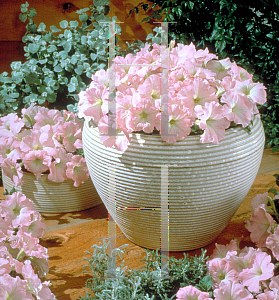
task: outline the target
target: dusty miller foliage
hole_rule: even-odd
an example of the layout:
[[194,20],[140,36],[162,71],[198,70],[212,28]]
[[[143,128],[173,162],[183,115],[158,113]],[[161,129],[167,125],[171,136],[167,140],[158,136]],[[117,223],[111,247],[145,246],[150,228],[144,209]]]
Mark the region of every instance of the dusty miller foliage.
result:
[[[91,273],[93,277],[86,281],[86,286],[90,291],[87,292],[85,297],[80,297],[79,300],[168,300],[175,299],[176,293],[180,287],[192,285],[203,291],[210,291],[213,283],[209,275],[206,275],[207,271],[206,260],[206,250],[202,250],[202,255],[190,258],[184,252],[184,258],[178,260],[173,257],[169,257],[168,266],[168,274],[161,270],[161,256],[158,250],[154,251],[146,250],[146,258],[143,260],[146,265],[138,270],[131,269],[124,265],[122,255],[125,251],[122,249],[129,245],[123,245],[111,251],[111,256],[106,253],[110,244],[108,239],[104,239],[102,244],[92,246],[93,252],[86,252],[90,257],[86,259],[88,263],[85,267],[91,271],[84,271]],[[121,261],[121,265],[114,269],[110,267],[117,259]]]

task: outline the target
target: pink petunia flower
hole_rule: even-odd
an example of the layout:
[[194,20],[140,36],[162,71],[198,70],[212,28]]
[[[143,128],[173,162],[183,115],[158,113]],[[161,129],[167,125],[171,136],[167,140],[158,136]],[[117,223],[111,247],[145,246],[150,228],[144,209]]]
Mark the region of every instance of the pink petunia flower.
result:
[[279,228],[278,226],[274,229],[274,233],[269,235],[266,240],[266,247],[271,250],[274,257],[278,260],[279,260]]
[[36,297],[42,286],[41,280],[39,278],[37,274],[36,275],[31,265],[31,261],[27,260],[24,262],[24,266],[22,267],[22,271],[21,273],[23,277],[26,282],[26,286],[29,292],[30,292]]
[[32,130],[31,134],[22,138],[22,142],[20,143],[20,147],[21,151],[26,153],[33,150],[43,150],[47,148],[53,148],[55,145],[53,140],[49,135],[49,130],[50,128],[46,126],[47,131],[42,130],[44,129],[36,130]]
[[279,295],[278,294],[277,292],[271,291],[266,291],[265,289],[264,293],[259,294],[256,299],[259,300],[277,300]]
[[1,136],[6,137],[13,136],[21,131],[21,130],[24,126],[24,122],[14,113],[10,113],[10,114],[0,118],[0,138]]
[[34,118],[41,108],[42,110],[43,108],[39,106],[34,104],[35,103],[31,103],[31,105],[27,108],[23,108],[21,112],[22,112],[22,121],[24,122],[25,126],[32,128],[36,122]]
[[270,285],[269,283],[269,288],[274,291],[278,293],[279,293],[279,275],[272,277],[271,280]]
[[230,91],[226,91],[223,95],[221,99],[221,102],[226,104],[223,107],[224,112],[224,116],[230,121],[234,121],[236,124],[240,124],[244,127],[248,126],[253,117],[253,107],[254,107],[253,103],[249,100],[247,96]]
[[[188,109],[181,109],[180,106],[176,105],[171,105],[168,109],[169,120],[168,121],[168,135],[164,135],[166,134],[162,131],[163,125],[163,124],[160,124],[160,127],[156,126],[156,128],[160,129],[161,134],[161,138],[166,142],[169,143],[173,143],[179,140],[183,139],[189,135],[191,131],[192,120],[192,116]],[[162,119],[161,118],[161,123],[162,123]]]
[[81,148],[82,148],[82,139],[81,141],[82,135],[81,128],[80,124],[75,123],[71,122],[65,122],[65,123],[58,126],[57,131],[57,135],[59,135],[63,137],[63,143],[65,147],[66,150],[70,152],[75,152],[76,149]]
[[6,158],[9,158],[15,161],[16,161],[22,158],[23,155],[22,154],[20,150],[20,142],[16,137],[12,136],[10,137],[0,137],[0,164],[5,161]]
[[228,58],[221,60],[215,60],[213,59],[209,61],[206,65],[206,68],[216,73],[216,75],[217,79],[222,80],[226,75],[227,77],[228,73],[231,69],[232,64]]
[[40,214],[36,211],[32,211],[34,212],[30,213],[30,221],[28,225],[21,224],[21,229],[20,227],[19,231],[28,233],[32,235],[33,237],[37,238],[41,238],[46,228],[46,224],[42,222],[42,218]]
[[266,95],[265,87],[260,83],[255,83],[250,80],[246,80],[242,82],[239,82],[241,81],[236,82],[235,90],[240,93],[244,94],[245,95],[253,101],[253,103],[256,103],[262,105],[266,102],[267,98],[267,93]]
[[225,258],[222,259],[213,261],[208,265],[209,273],[214,283],[214,288],[218,287],[221,282],[230,280],[231,281],[238,281],[238,272],[235,270],[234,265]]
[[249,267],[251,263],[255,253],[261,250],[251,247],[245,247],[240,251],[238,255],[233,255],[229,256],[227,260],[232,263],[234,269],[239,273],[243,270]]
[[23,159],[24,167],[30,172],[34,173],[37,179],[41,178],[42,173],[46,172],[49,168],[48,167],[50,164],[52,159],[48,152],[44,150],[34,150],[29,152],[28,152],[24,158]]
[[239,66],[234,62],[233,62],[231,66],[231,70],[228,73],[232,75],[235,80],[241,81],[252,80],[253,75],[248,73],[246,70]]
[[139,107],[134,107],[130,108],[128,116],[128,126],[134,131],[140,131],[142,130],[147,133],[152,133],[154,129],[156,120],[156,117],[159,111],[149,102],[146,102],[146,103]]
[[209,85],[208,81],[207,81],[200,78],[195,78],[193,81],[188,83],[183,87],[181,89],[178,93],[178,97],[183,105],[191,111],[189,112],[194,112],[194,109],[196,105],[200,105],[204,106],[206,102],[218,102],[218,100],[216,96],[216,89]]
[[97,122],[101,119],[104,114],[108,113],[107,108],[107,106],[105,110],[103,106],[104,102],[104,101],[108,102],[109,94],[108,89],[104,86],[96,86],[98,87],[89,88],[84,91],[81,91],[79,95],[80,99],[80,101],[78,107],[79,111],[79,115],[77,115],[81,118],[87,116],[91,117]]
[[[98,125],[99,132],[104,135],[101,135],[100,140],[106,147],[112,147],[114,146],[116,150],[124,152],[128,147],[131,137],[128,135],[130,134],[132,130],[128,130],[119,126],[118,126],[117,130],[115,124],[115,123],[111,125],[112,124],[108,124],[109,122],[108,116],[105,115],[100,121]],[[109,136],[109,128],[113,134]]]
[[239,275],[239,279],[243,281],[242,282],[243,285],[248,287],[249,291],[254,292],[259,292],[260,288],[260,281],[263,281],[271,278],[274,274],[274,265],[271,261],[271,256],[266,253],[262,252],[256,252],[253,258],[250,268],[244,269]]
[[13,227],[15,228],[20,225],[25,225],[29,226],[30,224],[30,215],[34,210],[34,206],[31,200],[29,199],[23,194],[19,192],[15,192],[11,195],[6,195],[6,200],[1,203],[1,215],[6,217],[7,218],[11,218]]
[[54,182],[63,182],[63,181],[68,179],[66,174],[67,164],[67,163],[71,161],[73,154],[71,153],[67,153],[65,149],[61,148],[59,149],[54,149],[51,151],[52,159],[49,163],[48,167],[49,167],[50,174],[48,175],[48,179]]
[[60,111],[58,110],[52,109],[50,110],[47,108],[42,107],[34,117],[34,118],[36,122],[33,127],[34,129],[38,129],[38,130],[42,127],[46,125],[55,126],[59,124],[59,123],[63,121],[63,117]]
[[23,184],[24,182],[23,176],[23,172],[21,166],[16,161],[9,158],[6,158],[4,162],[1,163],[1,167],[4,175],[8,177],[12,180],[15,185],[15,186],[19,186]]
[[198,119],[200,119],[199,123],[199,127],[205,131],[201,136],[201,142],[206,143],[210,142],[217,143],[224,138],[225,134],[225,129],[229,128],[230,123],[223,115],[223,107],[219,103],[213,102],[206,102],[204,107],[197,105],[195,109]]
[[261,206],[259,205],[263,205],[265,207],[268,195],[268,192],[265,193],[256,195],[251,201],[251,205],[252,211],[254,211],[256,207]]
[[250,219],[245,226],[247,230],[251,232],[250,237],[253,242],[256,243],[257,247],[261,248],[266,246],[266,241],[267,237],[271,234],[270,229],[276,225],[276,223],[270,214],[267,213],[263,207],[259,206],[254,209],[254,210]]
[[85,182],[88,178],[89,177],[89,173],[85,160],[85,158],[79,155],[74,155],[76,156],[72,156],[71,161],[66,164],[67,166],[66,174],[68,178],[72,179],[74,182],[74,186],[77,187],[81,184]]
[[236,282],[229,281],[225,281],[220,284],[219,288],[214,290],[214,294],[215,300],[243,300],[254,299],[252,294],[246,289],[245,290],[244,286]]
[[187,287],[180,288],[177,293],[176,296],[177,297],[176,300],[211,300],[213,299],[209,297],[209,293],[205,292],[203,292],[192,286],[185,286]]
[[14,278],[9,275],[5,274],[6,275],[1,276],[0,295],[0,299],[4,299],[23,300],[35,300],[30,292],[26,292],[26,283],[25,281],[20,279],[21,278],[17,276]]

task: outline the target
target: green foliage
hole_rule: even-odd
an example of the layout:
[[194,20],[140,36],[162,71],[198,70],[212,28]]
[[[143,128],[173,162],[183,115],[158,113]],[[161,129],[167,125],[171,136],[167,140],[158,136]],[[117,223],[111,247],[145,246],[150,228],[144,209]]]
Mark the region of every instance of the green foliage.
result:
[[[273,146],[273,151],[279,150],[279,64],[278,56],[279,38],[279,3],[277,0],[267,1],[262,0],[258,1],[220,0],[198,0],[194,1],[162,0],[149,0],[154,4],[148,4],[155,11],[142,21],[155,20],[163,19],[169,22],[169,38],[185,44],[194,43],[198,49],[208,47],[211,53],[215,53],[222,59],[228,57],[254,75],[253,80],[262,82],[267,87],[268,101],[260,110],[266,133],[266,146]],[[146,5],[140,4],[132,10],[138,12],[141,7],[147,11]],[[159,9],[154,8],[159,5]]]
[[[168,265],[169,271],[166,277],[161,269],[161,257],[158,250],[154,251],[145,250],[147,256],[144,260],[145,266],[138,270],[129,269],[125,266],[122,257],[125,245],[113,250],[111,256],[106,253],[109,245],[108,239],[104,239],[103,244],[91,246],[94,250],[93,253],[87,252],[91,257],[85,259],[90,263],[84,267],[90,268],[93,277],[86,281],[86,287],[92,291],[87,293],[86,296],[78,299],[83,300],[90,300],[94,299],[105,300],[173,300],[179,288],[188,285],[192,285],[204,291],[210,291],[213,283],[211,277],[206,275],[207,269],[205,262],[207,258],[205,255],[207,251],[202,251],[201,256],[190,258],[185,254],[183,259],[178,260],[170,256]],[[122,259],[120,267],[115,268],[111,268],[116,262],[117,258]]]
[[[7,72],[0,74],[0,116],[12,112],[18,112],[22,107],[26,107],[36,101],[38,104],[51,103],[51,108],[64,109],[75,111],[78,99],[78,93],[86,88],[90,81],[91,75],[98,70],[107,67],[109,42],[108,44],[109,25],[104,22],[111,22],[111,18],[106,17],[108,0],[104,1],[98,1],[94,0],[94,5],[77,11],[78,19],[70,22],[64,20],[60,22],[60,29],[55,26],[50,26],[50,31],[46,31],[46,26],[43,22],[38,25],[34,22],[34,18],[37,14],[35,10],[29,7],[28,2],[21,5],[21,12],[19,17],[22,22],[27,22],[26,28],[26,32],[22,40],[25,44],[24,49],[27,62],[14,62],[11,64],[12,72],[10,77]],[[121,34],[120,26],[116,24],[115,28],[116,34]]]

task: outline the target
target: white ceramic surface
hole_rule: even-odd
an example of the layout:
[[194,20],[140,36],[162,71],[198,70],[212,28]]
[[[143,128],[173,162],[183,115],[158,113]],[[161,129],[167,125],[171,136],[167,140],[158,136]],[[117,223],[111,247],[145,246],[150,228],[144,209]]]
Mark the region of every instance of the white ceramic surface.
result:
[[165,143],[159,136],[135,133],[128,148],[123,154],[114,148],[106,148],[100,141],[100,136],[98,130],[92,127],[86,121],[83,132],[83,143],[85,156],[91,177],[96,189],[111,215],[127,238],[136,244],[151,249],[160,248],[161,207],[161,165],[168,164],[169,214],[169,251],[183,251],[196,249],[212,243],[228,224],[244,199],[253,183],[259,168],[264,148],[264,131],[260,119],[256,118],[250,134],[241,127],[227,129],[225,138],[218,144],[201,144],[199,136],[189,136],[184,140],[171,144]]
[[[33,173],[24,172],[24,177],[25,183],[21,186],[15,187],[16,191],[24,193],[28,198],[32,200],[36,210],[43,213],[61,213],[85,210],[103,203],[96,191],[91,179],[90,177],[82,184],[78,187],[73,187],[73,180],[67,180],[61,183],[56,183],[47,179],[47,175],[43,174],[38,180]],[[3,175],[3,183],[4,189],[11,190],[14,185],[12,181],[9,177]]]

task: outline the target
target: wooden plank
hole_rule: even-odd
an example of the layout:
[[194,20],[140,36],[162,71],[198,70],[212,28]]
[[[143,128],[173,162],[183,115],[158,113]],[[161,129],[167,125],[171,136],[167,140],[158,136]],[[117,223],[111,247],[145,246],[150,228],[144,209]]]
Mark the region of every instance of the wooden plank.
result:
[[23,43],[21,42],[15,42],[11,41],[9,42],[0,42],[0,73],[5,72],[5,71],[9,73],[11,72],[10,64],[14,61],[25,61],[24,53],[23,48]]

